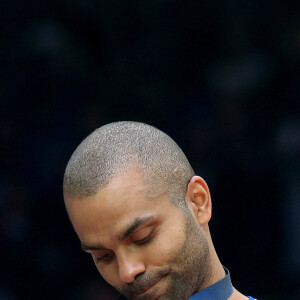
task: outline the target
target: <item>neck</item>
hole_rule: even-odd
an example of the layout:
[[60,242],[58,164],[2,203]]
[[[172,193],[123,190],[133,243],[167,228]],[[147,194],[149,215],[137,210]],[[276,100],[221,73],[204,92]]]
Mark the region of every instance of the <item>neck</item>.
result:
[[211,271],[211,275],[206,285],[206,287],[207,287],[215,283],[224,278],[226,274],[224,269],[220,261],[214,248],[212,248],[211,253],[211,262],[210,262],[212,273]]
[[249,300],[249,298],[242,294],[238,291],[235,289],[234,290],[234,291],[232,295],[228,300]]
[[208,227],[204,230],[209,245],[210,257],[210,263],[209,261],[210,266],[210,270],[211,270],[209,278],[205,281],[205,286],[201,287],[201,289],[203,289],[217,282],[223,278],[224,278],[226,274],[218,256],[216,252],[210,235],[209,229]]

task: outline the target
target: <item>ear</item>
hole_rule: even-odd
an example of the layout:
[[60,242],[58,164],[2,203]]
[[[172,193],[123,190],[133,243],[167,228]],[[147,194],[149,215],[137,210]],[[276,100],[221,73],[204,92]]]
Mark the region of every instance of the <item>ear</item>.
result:
[[189,182],[186,195],[187,199],[186,199],[195,216],[197,220],[199,225],[204,225],[208,223],[211,218],[212,208],[211,198],[210,194],[209,189],[204,179],[198,176],[194,176]]

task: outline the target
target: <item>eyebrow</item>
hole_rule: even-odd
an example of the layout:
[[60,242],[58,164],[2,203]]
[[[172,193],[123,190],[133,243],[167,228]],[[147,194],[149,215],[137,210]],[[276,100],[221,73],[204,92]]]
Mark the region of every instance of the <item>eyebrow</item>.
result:
[[154,215],[149,215],[151,216],[138,217],[133,220],[128,226],[127,229],[122,232],[119,236],[119,240],[122,240],[126,238],[134,232],[137,228],[150,221],[155,219],[158,216]]
[[[135,218],[132,222],[130,222],[126,229],[120,234],[119,234],[118,238],[119,240],[123,240],[129,236],[138,228],[144,224],[152,220],[156,219],[157,215],[151,215],[149,216],[139,217]],[[106,248],[99,244],[100,245],[94,246],[86,245],[82,243],[81,242],[81,247],[83,251],[98,250],[102,250],[106,249]]]
[[106,248],[102,246],[101,245],[95,246],[86,245],[82,243],[81,242],[81,247],[83,251],[88,252],[86,251],[97,250],[103,250]]

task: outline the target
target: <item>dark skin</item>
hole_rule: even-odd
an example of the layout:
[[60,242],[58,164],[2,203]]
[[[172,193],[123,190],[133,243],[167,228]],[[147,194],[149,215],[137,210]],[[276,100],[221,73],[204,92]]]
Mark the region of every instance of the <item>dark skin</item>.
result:
[[[92,255],[95,265],[104,279],[129,299],[188,299],[192,294],[209,286],[224,277],[225,273],[214,249],[208,227],[208,223],[211,217],[211,200],[209,190],[204,180],[200,177],[194,176],[189,183],[185,197],[186,207],[182,209],[171,203],[168,195],[170,191],[154,196],[149,191],[140,173],[136,168],[132,167],[125,173],[112,179],[109,184],[95,195],[85,199],[65,198],[66,205],[73,226],[80,239],[83,249]],[[241,300],[247,298],[235,290],[230,300]]]

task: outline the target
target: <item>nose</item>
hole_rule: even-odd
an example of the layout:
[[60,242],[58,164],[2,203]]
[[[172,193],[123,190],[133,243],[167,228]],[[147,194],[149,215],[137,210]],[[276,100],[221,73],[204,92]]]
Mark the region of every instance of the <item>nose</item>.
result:
[[134,281],[136,276],[145,272],[145,264],[134,254],[136,253],[131,253],[130,255],[126,255],[122,254],[118,259],[119,275],[122,282],[126,283],[130,283]]

